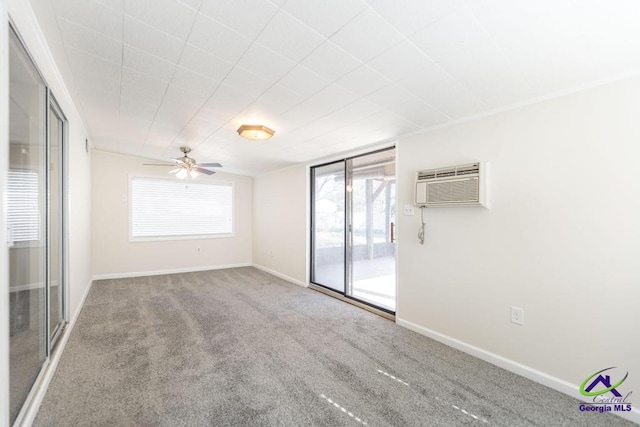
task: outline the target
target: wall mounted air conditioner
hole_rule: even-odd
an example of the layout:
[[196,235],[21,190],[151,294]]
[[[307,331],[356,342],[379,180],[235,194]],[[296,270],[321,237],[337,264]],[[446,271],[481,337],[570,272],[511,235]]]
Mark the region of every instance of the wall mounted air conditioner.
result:
[[488,164],[483,162],[418,171],[416,176],[414,204],[419,207],[487,206],[487,174]]

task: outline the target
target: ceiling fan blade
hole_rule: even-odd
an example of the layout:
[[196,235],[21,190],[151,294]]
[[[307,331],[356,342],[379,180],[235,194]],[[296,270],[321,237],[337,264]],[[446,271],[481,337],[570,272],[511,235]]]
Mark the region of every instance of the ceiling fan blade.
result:
[[171,158],[169,159],[180,164],[182,164],[185,162],[181,159],[177,158]]
[[151,166],[176,166],[173,164],[166,163],[168,164],[144,164],[142,165]]
[[199,163],[199,166],[212,167],[221,167],[223,166],[219,163]]
[[168,172],[169,173],[176,173],[183,169],[184,168],[179,167],[177,168],[176,168]]
[[211,171],[200,167],[196,167],[195,170],[201,173],[208,175],[212,175],[216,173],[215,171]]

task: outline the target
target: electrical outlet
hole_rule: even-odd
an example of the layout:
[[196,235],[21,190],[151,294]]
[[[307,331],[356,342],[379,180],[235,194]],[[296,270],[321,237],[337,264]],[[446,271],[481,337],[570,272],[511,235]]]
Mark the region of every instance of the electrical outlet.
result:
[[413,216],[414,214],[414,209],[413,205],[406,204],[404,207],[403,214],[406,216]]
[[200,253],[201,251],[201,247],[197,247],[197,252]]
[[512,305],[511,310],[511,322],[522,326],[524,325],[524,308],[514,307]]

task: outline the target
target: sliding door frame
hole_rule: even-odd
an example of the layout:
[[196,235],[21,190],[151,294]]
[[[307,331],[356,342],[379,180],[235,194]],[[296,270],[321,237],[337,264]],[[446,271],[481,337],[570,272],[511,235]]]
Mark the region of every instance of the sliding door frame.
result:
[[[390,150],[396,150],[396,143],[392,145],[340,158],[322,163],[310,165],[310,183],[309,187],[310,191],[310,222],[309,273],[309,284],[311,288],[381,315],[395,321],[395,312],[352,296],[353,284],[352,276],[353,268],[351,260],[353,244],[353,214],[352,210],[353,202],[351,194],[347,189],[353,184],[352,168],[352,160],[361,157]],[[345,221],[344,234],[344,292],[337,291],[329,287],[313,281],[315,274],[315,196],[315,169],[321,167],[343,162],[345,166],[344,171],[345,188],[344,193],[344,217]]]
[[[43,361],[39,368],[38,372],[12,424],[10,410],[7,415],[9,424],[17,426],[22,424],[27,410],[31,405],[43,380],[45,372],[50,363],[50,339],[48,331],[49,325],[49,304],[48,300],[49,276],[49,176],[48,168],[49,154],[48,150],[49,138],[49,119],[48,115],[49,105],[49,87],[41,71],[37,65],[17,27],[9,16],[9,28],[7,34],[7,39],[11,39],[11,33],[13,33],[35,71],[44,84],[44,100],[43,105],[37,106],[43,109],[44,119],[44,128],[45,138],[44,142],[45,160],[45,168],[46,172],[44,177],[45,193],[45,210],[44,229],[42,233],[42,237],[44,244],[44,294],[45,302],[44,325],[44,335],[45,333]],[[5,351],[10,354],[11,339]],[[7,145],[7,155],[9,154],[10,146],[10,139]],[[10,77],[9,80],[9,90],[7,93],[10,97]],[[9,364],[9,377],[11,372],[11,364]],[[11,267],[8,266],[7,270],[8,274]],[[9,402],[11,398],[11,394],[9,391]],[[9,315],[11,306],[6,314]],[[6,170],[9,171],[9,163]],[[11,61],[9,52],[9,62]],[[6,246],[7,242],[2,244]]]
[[[352,158],[344,158],[345,172],[345,189],[344,193],[345,199],[345,252],[344,260],[345,266],[345,297],[359,300],[353,297],[353,263],[352,259],[353,251],[353,201],[352,192],[348,190],[352,187],[353,182],[352,163]],[[379,308],[377,306],[370,304],[374,307]]]
[[[60,313],[62,320],[57,326],[55,332],[51,334],[50,316],[51,306],[51,255],[51,208],[51,168],[47,167],[47,232],[48,236],[47,257],[48,275],[47,290],[47,305],[49,312],[47,316],[48,350],[47,356],[50,357],[52,352],[68,321],[68,255],[68,228],[67,224],[68,210],[67,206],[68,196],[67,148],[68,134],[68,120],[52,93],[48,88],[47,133],[47,156],[48,166],[54,160],[59,168],[58,191],[57,199],[58,213],[58,276],[63,282],[59,284],[62,295],[62,309]],[[52,113],[61,121],[59,132],[60,136],[57,159],[51,159],[51,143],[50,136]]]
[[[10,422],[10,400],[9,381],[10,372],[9,363],[10,355],[8,350],[10,345],[9,332],[9,273],[8,269],[9,255],[7,244],[7,232],[4,202],[0,202],[2,206],[0,210],[0,313],[7,313],[0,316],[0,349],[4,349],[0,353],[0,427],[8,427]],[[6,2],[0,0],[0,51],[0,129],[7,130],[9,126],[9,90],[10,86],[9,71],[9,37],[10,33]],[[8,158],[9,148],[9,131],[2,131],[0,135],[0,186],[3,195],[6,188],[6,179],[9,162]]]
[[[0,87],[7,95],[6,100],[0,99],[3,104],[0,108],[0,124],[6,124],[7,134],[0,139],[0,148],[5,154],[0,161],[0,184],[6,189],[4,178],[9,169],[9,93],[10,89],[9,66],[10,57],[9,48],[10,33],[13,32],[35,70],[45,85],[44,107],[45,131],[45,157],[46,163],[45,186],[45,229],[43,233],[45,244],[45,302],[45,358],[33,383],[12,425],[21,425],[29,409],[34,404],[51,361],[52,352],[69,320],[68,235],[68,121],[52,92],[48,83],[29,50],[15,23],[5,9],[6,5],[0,1],[0,32],[7,37],[1,37],[0,54],[0,64]],[[58,210],[62,249],[60,254],[63,282],[63,323],[52,339],[50,332],[50,287],[51,277],[50,254],[50,196],[51,162],[50,135],[51,108],[55,109],[63,123],[61,147],[62,155],[60,165],[62,177]],[[11,369],[9,361],[10,350],[9,321],[10,306],[9,301],[9,253],[7,245],[6,232],[7,218],[2,215],[0,224],[2,229],[1,235],[0,265],[5,273],[0,280],[2,297],[0,297],[2,312],[7,314],[0,323],[6,327],[0,332],[3,346],[0,357],[2,373],[7,382],[0,384],[0,399],[0,413],[5,414],[4,418],[0,418],[0,426],[11,425],[10,402],[11,398],[9,380]]]
[[[315,197],[315,172],[316,168],[327,166],[344,162],[344,159],[340,159],[311,166],[310,169],[310,249],[310,260],[309,283],[315,285],[320,286],[336,293],[345,294],[347,287],[347,262],[346,249],[343,253],[343,266],[344,264],[343,284],[344,292],[340,293],[340,292],[328,286],[313,282],[313,278],[315,277],[315,264],[314,260],[316,239],[315,238],[316,219],[314,214],[316,202]],[[346,240],[349,233],[349,228],[347,224],[347,204],[345,199],[343,215],[345,221],[343,235],[343,240],[346,245]],[[345,186],[346,184],[346,167],[344,172]]]

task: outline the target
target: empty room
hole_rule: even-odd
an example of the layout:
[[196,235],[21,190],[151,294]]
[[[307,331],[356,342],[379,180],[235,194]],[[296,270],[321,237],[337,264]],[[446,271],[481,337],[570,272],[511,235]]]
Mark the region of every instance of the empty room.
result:
[[630,426],[640,424],[640,179],[636,174],[640,145],[640,1],[625,0],[0,0],[0,373],[0,426]]

